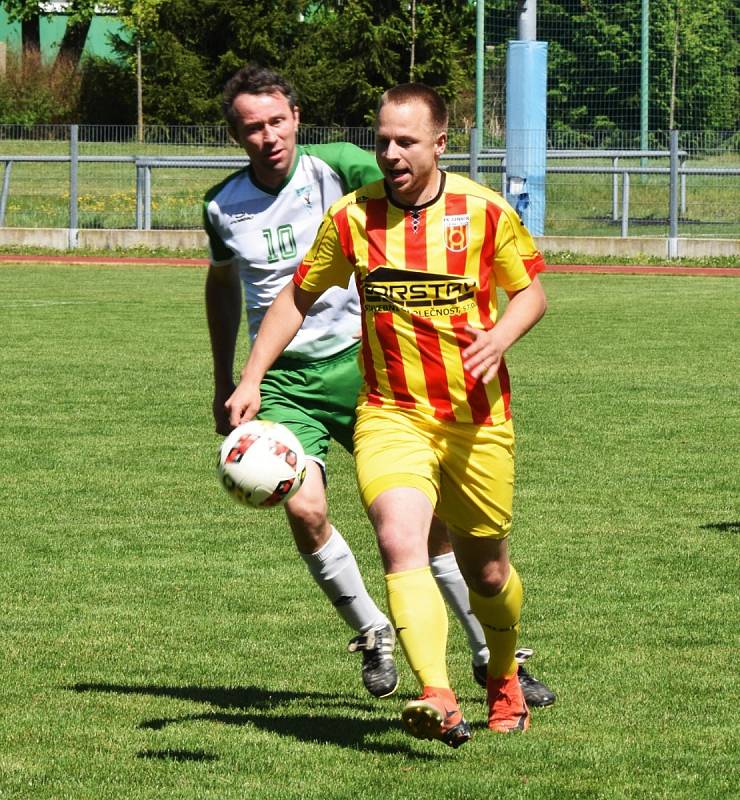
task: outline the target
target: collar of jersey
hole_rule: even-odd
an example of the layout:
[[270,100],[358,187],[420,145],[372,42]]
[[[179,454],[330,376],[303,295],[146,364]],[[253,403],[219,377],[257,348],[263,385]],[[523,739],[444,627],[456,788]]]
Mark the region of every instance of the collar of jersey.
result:
[[440,184],[437,194],[432,198],[426,202],[420,205],[406,205],[398,203],[393,199],[390,188],[384,180],[385,191],[388,199],[391,204],[400,209],[413,212],[422,210],[432,205],[438,201],[444,191],[446,180],[446,173],[442,170],[440,170]]
[[258,180],[250,164],[248,167],[249,175],[252,182],[256,187],[265,193],[276,196],[285,188],[292,178],[296,171],[302,153],[299,146],[296,149],[296,156],[292,168],[281,183],[275,188],[266,187]]

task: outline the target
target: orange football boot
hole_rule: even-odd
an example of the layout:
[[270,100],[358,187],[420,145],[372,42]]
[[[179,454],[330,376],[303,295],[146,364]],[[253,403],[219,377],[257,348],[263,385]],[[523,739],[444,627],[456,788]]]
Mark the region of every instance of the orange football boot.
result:
[[487,680],[487,690],[489,710],[488,725],[489,729],[500,733],[521,732],[526,731],[530,724],[530,717],[528,708],[524,698],[517,673],[511,676],[495,679],[489,676]]
[[421,739],[437,739],[454,748],[459,747],[471,738],[470,726],[463,717],[455,696],[452,690],[444,688],[424,687],[422,694],[418,699],[408,702],[402,712],[402,722],[411,735]]

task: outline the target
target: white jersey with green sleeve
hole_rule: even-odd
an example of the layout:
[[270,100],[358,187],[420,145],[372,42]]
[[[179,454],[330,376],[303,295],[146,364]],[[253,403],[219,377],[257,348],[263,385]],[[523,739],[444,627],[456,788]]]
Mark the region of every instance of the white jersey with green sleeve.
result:
[[[348,142],[298,147],[298,154],[293,171],[276,190],[268,190],[258,184],[247,167],[231,175],[208,191],[204,200],[204,225],[209,241],[211,263],[214,267],[234,263],[238,266],[244,291],[250,339],[254,340],[264,315],[278,293],[291,278],[313,241],[324,214],[333,203],[345,194],[381,177],[373,155]],[[353,282],[347,290],[335,287],[323,294],[309,312],[303,325],[285,351],[285,355],[306,361],[329,357],[356,343],[360,327],[359,304],[355,286]]]

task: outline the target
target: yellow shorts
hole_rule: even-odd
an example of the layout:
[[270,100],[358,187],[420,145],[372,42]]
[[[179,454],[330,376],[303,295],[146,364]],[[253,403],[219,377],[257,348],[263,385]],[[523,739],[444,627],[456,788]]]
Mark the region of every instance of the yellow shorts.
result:
[[439,517],[458,534],[483,537],[506,538],[511,528],[514,475],[514,434],[512,421],[492,426],[444,422],[413,410],[376,408],[361,406],[358,410],[354,436],[354,450],[360,495],[367,509],[383,491],[393,488],[406,487],[419,489],[428,497]]

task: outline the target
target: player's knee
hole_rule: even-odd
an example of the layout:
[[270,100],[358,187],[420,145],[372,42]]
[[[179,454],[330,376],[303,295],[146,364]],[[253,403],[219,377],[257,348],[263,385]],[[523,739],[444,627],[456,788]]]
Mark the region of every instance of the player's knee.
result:
[[286,507],[286,512],[290,526],[297,543],[301,546],[301,544],[323,545],[330,535],[330,525],[328,521],[328,511],[326,502],[323,498],[311,497],[301,497],[301,491],[295,497],[291,499]]
[[493,562],[489,562],[480,567],[474,574],[468,575],[466,579],[471,590],[482,597],[492,597],[500,593],[506,584],[509,572],[509,568],[508,563]]

